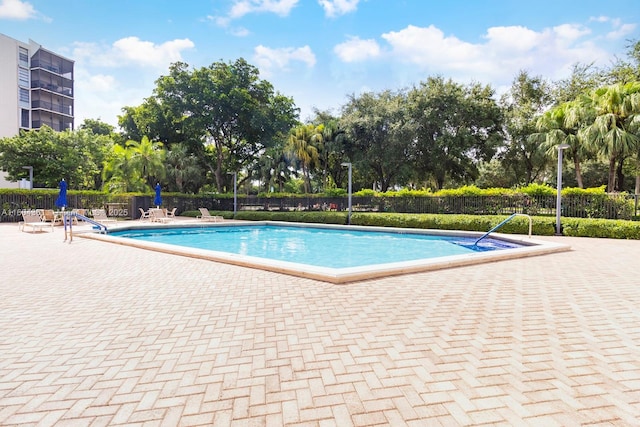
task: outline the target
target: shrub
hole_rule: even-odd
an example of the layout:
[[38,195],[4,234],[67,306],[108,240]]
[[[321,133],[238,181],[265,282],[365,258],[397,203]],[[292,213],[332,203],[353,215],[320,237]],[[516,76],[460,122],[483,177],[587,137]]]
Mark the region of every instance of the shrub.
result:
[[532,197],[551,196],[557,194],[557,190],[549,185],[532,183],[527,186],[520,189],[520,192]]

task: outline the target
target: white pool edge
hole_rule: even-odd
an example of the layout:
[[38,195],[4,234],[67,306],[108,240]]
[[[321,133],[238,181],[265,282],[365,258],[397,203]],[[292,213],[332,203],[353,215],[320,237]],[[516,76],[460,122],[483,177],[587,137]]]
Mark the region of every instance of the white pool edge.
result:
[[[570,246],[564,244],[537,240],[526,237],[492,233],[491,237],[505,241],[526,245],[525,247],[417,260],[347,268],[329,268],[222,252],[167,244],[150,242],[95,233],[80,235],[86,238],[165,253],[259,269],[338,284],[391,276],[465,266],[483,263],[551,254],[570,250]],[[179,227],[194,228],[263,225],[344,229],[391,232],[414,234],[423,234],[480,238],[485,233],[445,230],[411,229],[387,227],[349,226],[330,224],[315,224],[263,221],[256,222],[167,224],[154,226],[154,228],[175,228]],[[124,226],[110,228],[111,232],[137,229],[148,229],[149,225],[128,224]]]

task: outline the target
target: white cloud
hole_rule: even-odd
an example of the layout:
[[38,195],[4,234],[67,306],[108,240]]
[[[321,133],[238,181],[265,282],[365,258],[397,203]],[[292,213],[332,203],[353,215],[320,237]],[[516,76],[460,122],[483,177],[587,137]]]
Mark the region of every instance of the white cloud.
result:
[[155,86],[154,80],[145,73],[133,73],[125,69],[113,69],[113,74],[105,74],[77,62],[74,70],[75,88],[75,122],[78,127],[86,118],[95,119],[99,118],[103,121],[117,127],[117,116],[122,114],[122,107],[140,105],[152,92]]
[[[228,28],[233,20],[241,18],[246,15],[252,13],[273,13],[282,17],[288,16],[291,11],[297,4],[299,0],[234,0],[233,4],[226,16],[214,15],[208,15],[205,19],[212,22],[217,26],[223,28]],[[244,37],[250,34],[249,30],[243,27],[229,29],[229,34],[239,37]]]
[[481,58],[479,46],[464,42],[457,38],[452,36],[445,37],[441,30],[432,25],[426,28],[410,25],[401,31],[385,33],[381,36],[391,45],[394,56],[398,57],[402,62],[408,62],[426,67],[430,67],[436,64],[446,64],[451,68],[465,67]]
[[259,45],[254,50],[254,60],[261,71],[268,75],[270,74],[272,70],[277,69],[285,71],[289,71],[289,66],[291,62],[301,62],[305,64],[310,68],[314,66],[316,62],[316,58],[310,47],[306,46],[298,48],[291,47],[274,49]]
[[92,43],[75,42],[72,56],[77,60],[86,62],[87,64],[106,67],[136,66],[160,68],[166,68],[170,63],[182,60],[181,51],[195,47],[194,43],[188,39],[177,39],[158,44],[148,41],[143,41],[136,37],[126,37],[116,41],[110,46],[102,46]]
[[617,18],[613,18],[606,16],[599,16],[595,17],[592,17],[588,20],[591,22],[595,22],[605,24],[609,23],[613,29],[605,35],[605,39],[612,40],[619,40],[632,33],[636,30],[637,26],[636,24],[627,24],[623,23],[621,19]]
[[584,37],[589,35],[592,31],[587,27],[581,25],[571,24],[564,24],[552,28],[552,32],[556,35],[558,40],[562,40],[566,42],[572,43]]
[[611,32],[607,33],[606,38],[613,40],[621,39],[628,35],[633,33],[638,26],[635,24],[621,24]]
[[229,17],[221,16],[207,15],[206,20],[213,22],[216,25],[223,28],[227,27],[230,23],[231,19]]
[[249,30],[243,27],[236,27],[232,29],[231,28],[230,33],[233,35],[237,37],[245,37],[251,34]]
[[287,16],[293,8],[298,2],[298,0],[236,0],[231,8],[228,16],[232,19],[236,19],[250,13],[265,12],[274,13],[280,16]]
[[78,86],[88,88],[95,92],[101,92],[106,93],[115,90],[117,87],[115,78],[111,75],[97,74],[89,77],[86,81],[82,81],[78,82]]
[[135,37],[129,37],[118,40],[113,44],[114,52],[118,56],[124,58],[132,63],[136,63],[143,65],[162,67],[168,63],[182,60],[181,51],[185,49],[189,49],[195,46],[191,40],[187,39],[177,39],[165,42],[159,45],[153,43],[148,41],[143,41]]
[[541,34],[521,26],[511,26],[509,27],[493,27],[488,29],[485,38],[494,49],[500,51],[511,51],[522,52],[527,51],[539,44],[542,37]]
[[122,113],[121,109],[129,99],[126,95],[127,91],[123,90],[122,86],[114,76],[102,74],[93,74],[87,69],[81,66],[76,66],[74,71],[75,87],[75,122],[77,126],[83,122],[86,118],[95,119],[99,118],[112,125],[117,126],[117,115]]
[[0,0],[0,19],[9,19],[24,20],[37,17],[37,13],[35,9],[29,2],[18,0]]
[[380,56],[380,48],[377,42],[372,39],[363,40],[356,37],[352,37],[346,42],[339,44],[334,47],[334,51],[343,62],[356,62],[365,60],[370,58],[374,58]]
[[[134,37],[121,38],[110,45],[81,42],[75,42],[71,56],[77,62],[74,72],[75,86],[75,107],[76,123],[80,123],[86,118],[99,118],[112,125],[117,126],[117,116],[122,113],[121,109],[127,105],[139,105],[145,97],[149,95],[153,89],[153,81],[162,72],[166,72],[168,65],[173,62],[182,60],[181,52],[194,47],[194,43],[187,39],[176,39],[157,44]],[[111,69],[110,74],[105,74],[105,68]],[[130,71],[133,66],[136,71]]]
[[[420,27],[410,25],[399,31],[393,31],[380,35],[390,46],[389,52],[384,54],[395,63],[408,64],[414,67],[410,69],[406,68],[401,72],[424,76],[425,72],[450,76],[456,79],[492,82],[497,85],[509,81],[519,70],[526,69],[535,74],[541,74],[550,78],[557,78],[565,73],[576,62],[587,63],[606,60],[609,54],[586,36],[592,35],[589,27],[572,24],[566,24],[538,31],[520,26],[493,27],[488,29],[481,43],[471,43],[460,39],[452,35],[446,35],[436,26]],[[336,49],[336,53],[344,62],[369,59],[365,54],[358,58],[357,53],[350,57],[343,55]]]
[[322,6],[325,11],[325,15],[329,17],[334,17],[346,14],[355,11],[360,0],[318,0],[318,3]]

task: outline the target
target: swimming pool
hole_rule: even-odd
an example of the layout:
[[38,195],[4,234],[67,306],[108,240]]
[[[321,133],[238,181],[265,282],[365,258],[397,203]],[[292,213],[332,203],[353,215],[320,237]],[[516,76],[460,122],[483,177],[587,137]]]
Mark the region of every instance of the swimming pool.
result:
[[337,283],[342,283],[370,278],[437,269],[505,259],[544,254],[568,249],[567,246],[521,238],[492,237],[482,240],[476,248],[473,244],[482,233],[352,226],[271,222],[266,221],[247,223],[186,224],[182,226],[160,226],[151,228],[135,225],[112,231],[107,235],[91,235],[94,238],[141,248],[257,268]]
[[429,235],[418,233],[379,231],[309,227],[297,227],[273,225],[222,226],[199,229],[181,227],[166,229],[140,229],[114,232],[110,235],[150,242],[169,244],[289,262],[332,268],[345,268],[466,254],[471,253],[522,247],[521,243],[512,243],[490,238],[483,239],[478,245],[474,245],[474,239],[462,237]]

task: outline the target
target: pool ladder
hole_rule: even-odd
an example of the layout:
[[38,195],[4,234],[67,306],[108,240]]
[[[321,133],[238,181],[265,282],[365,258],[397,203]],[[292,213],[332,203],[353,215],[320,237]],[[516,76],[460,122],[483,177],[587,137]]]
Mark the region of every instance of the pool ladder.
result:
[[526,214],[514,213],[494,227],[492,228],[478,239],[475,241],[474,246],[476,246],[480,241],[486,237],[491,233],[495,231],[514,218],[514,217],[519,216],[524,216],[528,218],[529,220],[529,238],[531,238],[532,234],[532,218],[528,215]]

